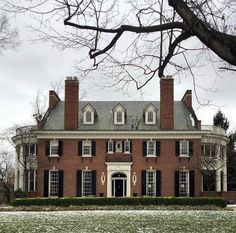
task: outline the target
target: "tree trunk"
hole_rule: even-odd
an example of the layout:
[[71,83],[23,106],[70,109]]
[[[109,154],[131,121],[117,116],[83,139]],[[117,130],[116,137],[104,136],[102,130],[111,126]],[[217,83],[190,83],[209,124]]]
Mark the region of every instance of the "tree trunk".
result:
[[194,35],[196,35],[201,41],[204,44],[214,52],[221,58],[229,63],[233,65],[236,65],[236,36],[230,35],[217,31],[209,26],[206,21],[205,23],[195,15],[190,9],[186,3],[182,0],[169,0],[169,5],[175,9],[176,11],[184,21],[189,27]]

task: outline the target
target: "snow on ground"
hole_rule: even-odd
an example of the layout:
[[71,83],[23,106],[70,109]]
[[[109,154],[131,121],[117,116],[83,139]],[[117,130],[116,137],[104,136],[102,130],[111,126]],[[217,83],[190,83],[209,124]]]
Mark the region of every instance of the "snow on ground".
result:
[[122,233],[137,232],[196,232],[236,232],[236,211],[172,211],[140,210],[118,211],[107,211],[97,210],[95,211],[69,211],[47,212],[0,212],[0,232],[81,232],[85,233],[102,232]]

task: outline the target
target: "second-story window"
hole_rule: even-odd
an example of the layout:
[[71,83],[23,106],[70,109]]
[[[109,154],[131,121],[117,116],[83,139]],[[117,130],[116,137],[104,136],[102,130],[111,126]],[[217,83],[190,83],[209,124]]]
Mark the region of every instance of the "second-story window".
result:
[[147,156],[155,156],[156,154],[156,142],[154,141],[147,141]]
[[124,153],[130,153],[130,141],[126,140],[125,142],[124,140]]
[[82,154],[84,156],[91,156],[92,154],[92,145],[91,141],[83,141],[83,145]]
[[50,141],[50,155],[58,155],[59,149],[59,142],[56,140],[52,140],[54,141]]
[[193,141],[186,140],[182,140],[180,141],[176,141],[176,156],[185,157],[192,156],[193,154]]
[[189,153],[189,141],[180,141],[180,155],[187,155],[188,157]]
[[114,142],[111,140],[109,140],[107,144],[107,152],[109,153],[113,153],[114,151]]

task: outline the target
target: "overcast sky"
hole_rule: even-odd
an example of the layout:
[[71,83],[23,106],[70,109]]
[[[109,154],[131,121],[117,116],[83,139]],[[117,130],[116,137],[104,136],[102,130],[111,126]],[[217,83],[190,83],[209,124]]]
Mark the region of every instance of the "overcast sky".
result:
[[[79,76],[74,69],[75,60],[79,60],[80,53],[70,50],[61,52],[44,43],[32,44],[29,40],[32,36],[32,32],[26,30],[24,26],[24,18],[18,19],[12,22],[17,24],[22,44],[18,47],[16,51],[8,50],[0,54],[0,111],[0,130],[15,124],[29,123],[32,118],[33,111],[31,103],[33,102],[38,90],[43,90],[46,94],[50,88],[50,83],[64,79],[68,76]],[[197,78],[200,84],[209,91],[198,90],[198,97],[211,101],[211,105],[200,106],[197,102],[193,92],[194,108],[198,117],[202,122],[202,124],[212,124],[213,116],[220,107],[230,122],[230,130],[236,130],[236,112],[235,105],[236,93],[235,89],[236,85],[236,73],[231,72],[222,72],[221,77],[217,77],[213,71],[206,66],[204,73],[201,72]],[[83,81],[80,85],[83,93],[86,93],[84,100],[159,100],[159,80],[156,78],[140,91],[136,91],[135,88],[131,89],[128,96],[123,94],[122,91],[116,91],[109,89],[103,89],[96,87],[92,81]],[[194,89],[191,77],[175,77],[175,100],[180,100],[187,89]]]

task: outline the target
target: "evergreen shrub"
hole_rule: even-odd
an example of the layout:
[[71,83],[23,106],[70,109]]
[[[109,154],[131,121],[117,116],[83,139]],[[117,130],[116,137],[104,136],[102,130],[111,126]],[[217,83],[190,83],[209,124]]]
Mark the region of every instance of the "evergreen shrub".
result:
[[17,198],[12,201],[12,206],[59,206],[63,207],[74,206],[88,206],[92,205],[97,206],[113,206],[117,205],[122,206],[139,206],[137,205],[150,206],[150,205],[157,206],[155,205],[164,206],[176,205],[183,206],[204,206],[208,205],[211,206],[226,207],[228,201],[224,198],[218,197],[132,197],[112,198],[98,197],[94,198],[88,197],[89,198],[83,197],[77,197],[75,198],[66,197],[62,198]]

